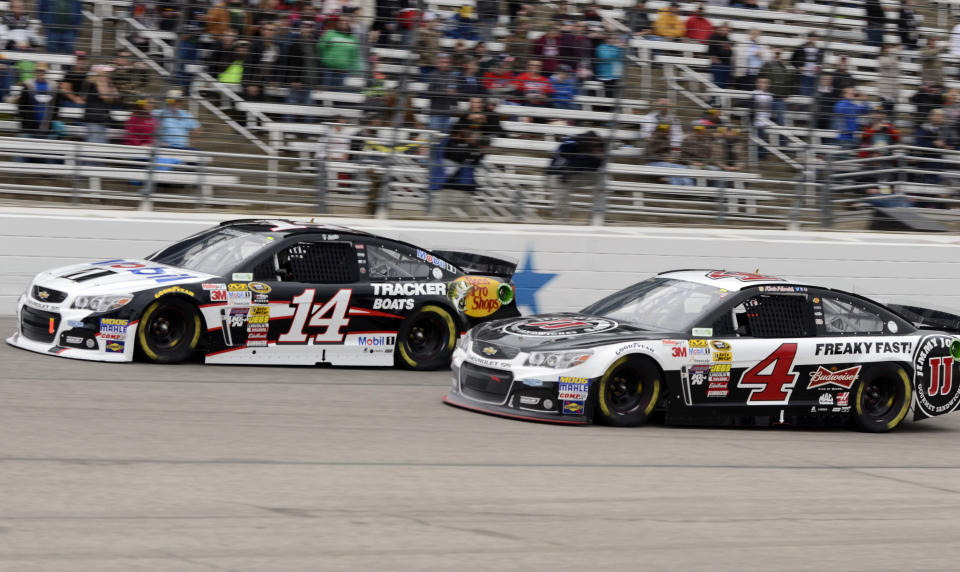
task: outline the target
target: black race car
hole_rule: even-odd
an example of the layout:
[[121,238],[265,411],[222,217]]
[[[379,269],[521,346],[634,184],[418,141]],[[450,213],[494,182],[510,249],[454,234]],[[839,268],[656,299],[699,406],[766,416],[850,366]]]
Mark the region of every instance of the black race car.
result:
[[392,366],[425,369],[447,367],[459,334],[482,321],[518,315],[511,278],[516,263],[482,255],[448,251],[430,251],[399,241],[341,227],[284,220],[231,220],[178,242],[142,260],[114,259],[66,267],[38,274],[18,302],[18,330],[7,341],[16,347],[70,358],[122,362],[138,357],[152,362],[179,363],[201,350],[207,363],[230,364]]

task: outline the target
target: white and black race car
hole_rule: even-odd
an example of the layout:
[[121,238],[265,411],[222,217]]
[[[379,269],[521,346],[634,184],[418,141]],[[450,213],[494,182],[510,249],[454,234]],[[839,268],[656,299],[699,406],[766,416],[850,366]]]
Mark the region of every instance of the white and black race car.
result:
[[743,425],[850,423],[864,430],[881,433],[896,428],[913,408],[914,421],[956,411],[960,398],[960,317],[906,306],[884,306],[860,296],[752,273],[700,270],[666,272],[617,292],[575,314],[555,314],[494,321],[476,327],[463,337],[452,358],[453,386],[444,399],[452,405],[508,417],[575,424],[597,421],[619,426],[642,424],[658,411],[664,411],[666,423]]
[[169,363],[187,360],[199,350],[207,363],[226,364],[400,366],[418,369],[447,368],[458,334],[483,321],[518,315],[511,278],[516,263],[476,254],[424,250],[413,245],[341,227],[284,220],[231,220],[178,242],[142,260],[114,259],[56,269],[38,274],[17,302],[18,330],[6,341],[19,348],[71,358],[115,362],[130,361],[136,356],[148,361]]

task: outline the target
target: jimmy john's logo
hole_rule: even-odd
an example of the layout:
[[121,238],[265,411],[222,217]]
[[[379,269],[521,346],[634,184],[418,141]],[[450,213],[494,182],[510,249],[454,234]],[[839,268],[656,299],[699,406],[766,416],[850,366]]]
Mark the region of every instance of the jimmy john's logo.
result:
[[915,384],[915,392],[918,409],[915,414],[915,418],[919,419],[947,413],[956,410],[960,401],[960,364],[953,354],[952,347],[954,343],[954,337],[943,335],[929,335],[921,340],[914,358]]
[[593,334],[612,330],[618,327],[618,323],[610,319],[574,316],[559,316],[555,317],[534,317],[517,320],[503,327],[503,332],[521,336],[546,337],[561,337]]

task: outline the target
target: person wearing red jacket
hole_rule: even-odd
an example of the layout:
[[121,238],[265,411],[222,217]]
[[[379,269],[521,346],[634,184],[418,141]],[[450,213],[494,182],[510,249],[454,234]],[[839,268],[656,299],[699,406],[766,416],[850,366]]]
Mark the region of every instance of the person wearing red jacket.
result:
[[688,17],[686,21],[686,31],[685,36],[690,39],[702,43],[707,43],[710,39],[714,31],[714,27],[706,17],[703,5],[699,5],[695,13]]
[[515,77],[514,81],[517,91],[521,96],[520,101],[522,105],[545,107],[549,106],[553,88],[548,78],[541,73],[541,62],[537,60],[531,60],[527,66],[527,71]]
[[149,146],[153,144],[154,135],[157,128],[157,119],[152,115],[153,105],[149,100],[141,99],[136,102],[136,108],[125,124],[125,129],[126,135],[123,142],[125,145],[138,146]]
[[488,94],[495,97],[509,99],[517,90],[514,74],[510,71],[505,58],[496,58],[492,64],[491,68],[482,77],[482,83]]
[[[900,143],[901,133],[889,120],[885,111],[882,107],[878,106],[871,116],[869,124],[864,129],[861,136],[861,147],[865,148],[889,145],[894,145]],[[860,157],[865,158],[871,156],[871,153],[862,149],[859,153]]]
[[540,59],[542,63],[542,70],[547,75],[551,75],[557,71],[561,63],[561,56],[562,42],[561,35],[558,28],[554,26],[534,43],[532,50],[532,54]]

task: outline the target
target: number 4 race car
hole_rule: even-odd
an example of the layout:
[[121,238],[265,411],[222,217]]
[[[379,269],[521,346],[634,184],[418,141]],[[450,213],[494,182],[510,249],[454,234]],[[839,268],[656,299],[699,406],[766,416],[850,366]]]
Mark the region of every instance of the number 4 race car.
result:
[[960,401],[960,317],[909,306],[882,306],[863,297],[831,289],[791,283],[775,277],[727,271],[685,270],[664,273],[606,297],[576,314],[556,314],[501,320],[478,325],[462,338],[452,359],[453,386],[444,399],[448,404],[507,417],[576,424],[594,421],[620,426],[644,424],[656,410],[664,411],[666,423],[744,425],[853,423],[864,431],[883,432],[897,428],[913,406],[914,421],[955,411]]
[[38,274],[18,302],[18,330],[7,340],[11,345],[38,352],[99,361],[131,361],[136,355],[153,362],[181,362],[200,349],[207,363],[231,364],[399,366],[420,369],[447,367],[459,333],[484,320],[518,316],[511,279],[516,263],[485,256],[458,252],[429,251],[401,242],[339,227],[282,220],[233,220],[191,236],[141,260],[116,259],[72,266]]

